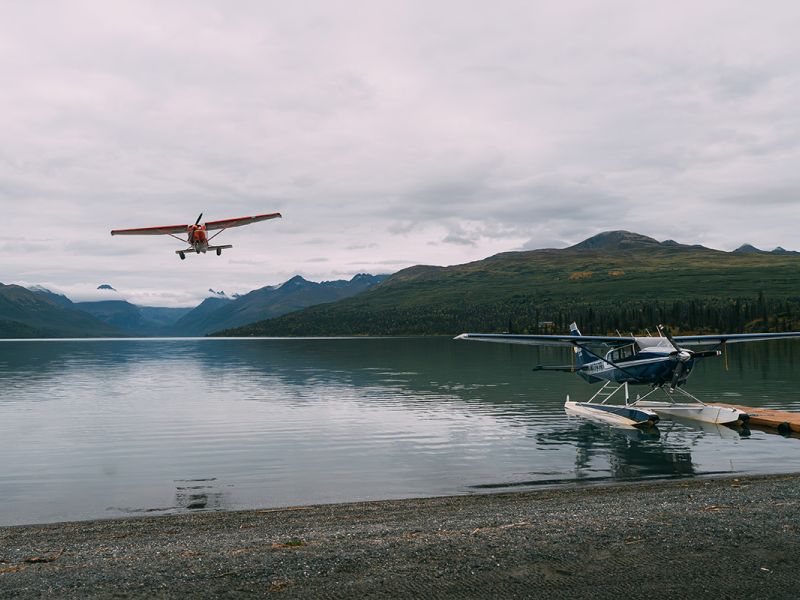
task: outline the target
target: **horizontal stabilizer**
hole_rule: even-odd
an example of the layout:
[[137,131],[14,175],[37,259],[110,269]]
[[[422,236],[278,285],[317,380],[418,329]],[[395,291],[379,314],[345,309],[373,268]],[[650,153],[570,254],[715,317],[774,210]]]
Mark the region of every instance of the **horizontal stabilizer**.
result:
[[537,365],[531,370],[536,371],[553,371],[568,372],[573,373],[578,371],[582,369],[567,365],[561,366]]

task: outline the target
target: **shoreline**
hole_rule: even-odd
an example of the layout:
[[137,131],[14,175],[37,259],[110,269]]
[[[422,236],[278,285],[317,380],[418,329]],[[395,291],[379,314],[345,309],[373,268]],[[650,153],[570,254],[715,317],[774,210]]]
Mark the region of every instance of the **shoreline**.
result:
[[81,597],[236,597],[253,595],[289,598],[421,597],[446,598],[511,597],[615,598],[622,594],[652,598],[797,597],[796,564],[800,546],[800,474],[679,479],[443,497],[113,519],[0,527],[0,598]]

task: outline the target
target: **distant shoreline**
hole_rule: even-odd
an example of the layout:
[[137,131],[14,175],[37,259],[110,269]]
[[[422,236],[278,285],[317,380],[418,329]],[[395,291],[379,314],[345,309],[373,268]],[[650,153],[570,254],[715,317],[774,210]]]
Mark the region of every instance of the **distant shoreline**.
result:
[[796,561],[800,538],[800,474],[681,479],[666,481],[548,489],[524,492],[385,501],[6,527],[0,529],[0,597],[31,598],[49,595],[64,597],[229,597],[245,594],[279,593],[285,598],[423,597],[450,598],[493,597],[618,598],[620,594],[647,598],[796,597]]
[[91,337],[81,338],[65,338],[61,337],[43,338],[0,338],[0,342],[42,342],[53,341],[76,342],[86,341],[91,342],[114,341],[182,341],[205,340],[291,340],[379,340],[402,339],[439,338],[453,339],[459,334],[412,334],[378,335],[367,334],[361,335],[356,334],[352,335],[333,335],[329,336],[321,335],[297,336],[198,336],[176,337],[123,337],[95,338]]
[[[456,333],[404,334],[379,335],[373,334],[330,335],[303,335],[263,336],[250,335],[232,336],[217,336],[213,335],[197,336],[182,336],[160,337],[156,336],[104,337],[63,337],[17,338],[0,338],[0,342],[68,341],[182,341],[205,340],[335,340],[390,339],[454,338],[464,332],[460,331]],[[707,335],[703,332],[690,331],[683,331],[680,335]],[[780,341],[794,342],[796,339],[788,338]],[[601,335],[617,335],[613,331]],[[646,336],[647,334],[637,333],[636,336]]]

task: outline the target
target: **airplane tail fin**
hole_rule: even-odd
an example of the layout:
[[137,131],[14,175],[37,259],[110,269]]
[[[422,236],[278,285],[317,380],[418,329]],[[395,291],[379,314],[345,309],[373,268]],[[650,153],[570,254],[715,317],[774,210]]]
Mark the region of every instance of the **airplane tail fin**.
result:
[[[591,361],[591,358],[582,348],[576,347],[573,350],[576,356],[576,367],[579,368]],[[575,336],[580,336],[581,334],[580,330],[575,322],[570,324],[570,335]]]

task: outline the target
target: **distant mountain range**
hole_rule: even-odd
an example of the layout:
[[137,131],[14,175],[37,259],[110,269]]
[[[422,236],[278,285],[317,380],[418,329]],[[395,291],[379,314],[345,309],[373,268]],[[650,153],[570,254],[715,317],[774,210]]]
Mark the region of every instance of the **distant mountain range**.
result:
[[553,329],[564,331],[571,319],[579,319],[587,331],[607,332],[619,327],[652,328],[661,321],[691,330],[800,327],[800,253],[777,249],[771,252],[743,249],[727,252],[667,240],[662,242],[627,230],[601,233],[569,248],[502,253],[480,261],[448,267],[419,265],[402,270],[371,290],[339,302],[312,307],[217,334],[230,336],[451,334],[466,331],[503,331],[532,332]]
[[568,248],[503,253],[478,261],[448,267],[417,265],[390,275],[358,275],[347,281],[312,282],[297,276],[278,286],[267,286],[233,298],[220,291],[209,290],[210,296],[194,308],[141,307],[122,299],[109,284],[101,285],[114,299],[74,303],[64,296],[39,287],[0,286],[0,337],[130,336],[271,335],[346,335],[447,334],[470,330],[493,331],[536,331],[565,328],[571,318],[580,320],[587,331],[607,332],[617,327],[652,327],[663,321],[685,328],[800,328],[800,253],[779,248],[767,252],[746,244],[731,253],[654,238],[626,231],[603,232]]
[[189,308],[151,307],[138,306],[124,300],[99,300],[101,301],[81,302],[74,303],[75,308],[90,314],[99,320],[111,326],[121,334],[127,336],[157,336],[162,335],[182,317],[193,309]]
[[28,289],[16,285],[0,286],[0,338],[144,336],[200,336],[220,329],[240,326],[251,322],[273,317],[321,303],[331,302],[352,296],[372,287],[389,276],[360,274],[347,281],[341,280],[316,283],[297,276],[278,286],[267,286],[243,295],[228,296],[224,293],[210,289],[212,295],[195,308],[179,308],[138,306],[122,299],[110,285],[104,283],[97,289],[112,292],[113,299],[87,302],[73,302],[65,296],[39,286]]
[[389,276],[379,275],[358,274],[348,281],[343,280],[329,281],[318,283],[309,281],[298,275],[280,285],[263,287],[233,299],[217,296],[205,299],[200,305],[178,320],[171,329],[172,335],[203,335],[223,329],[238,327],[253,322],[276,317],[291,312],[319,304],[328,303],[354,296],[376,285]]

